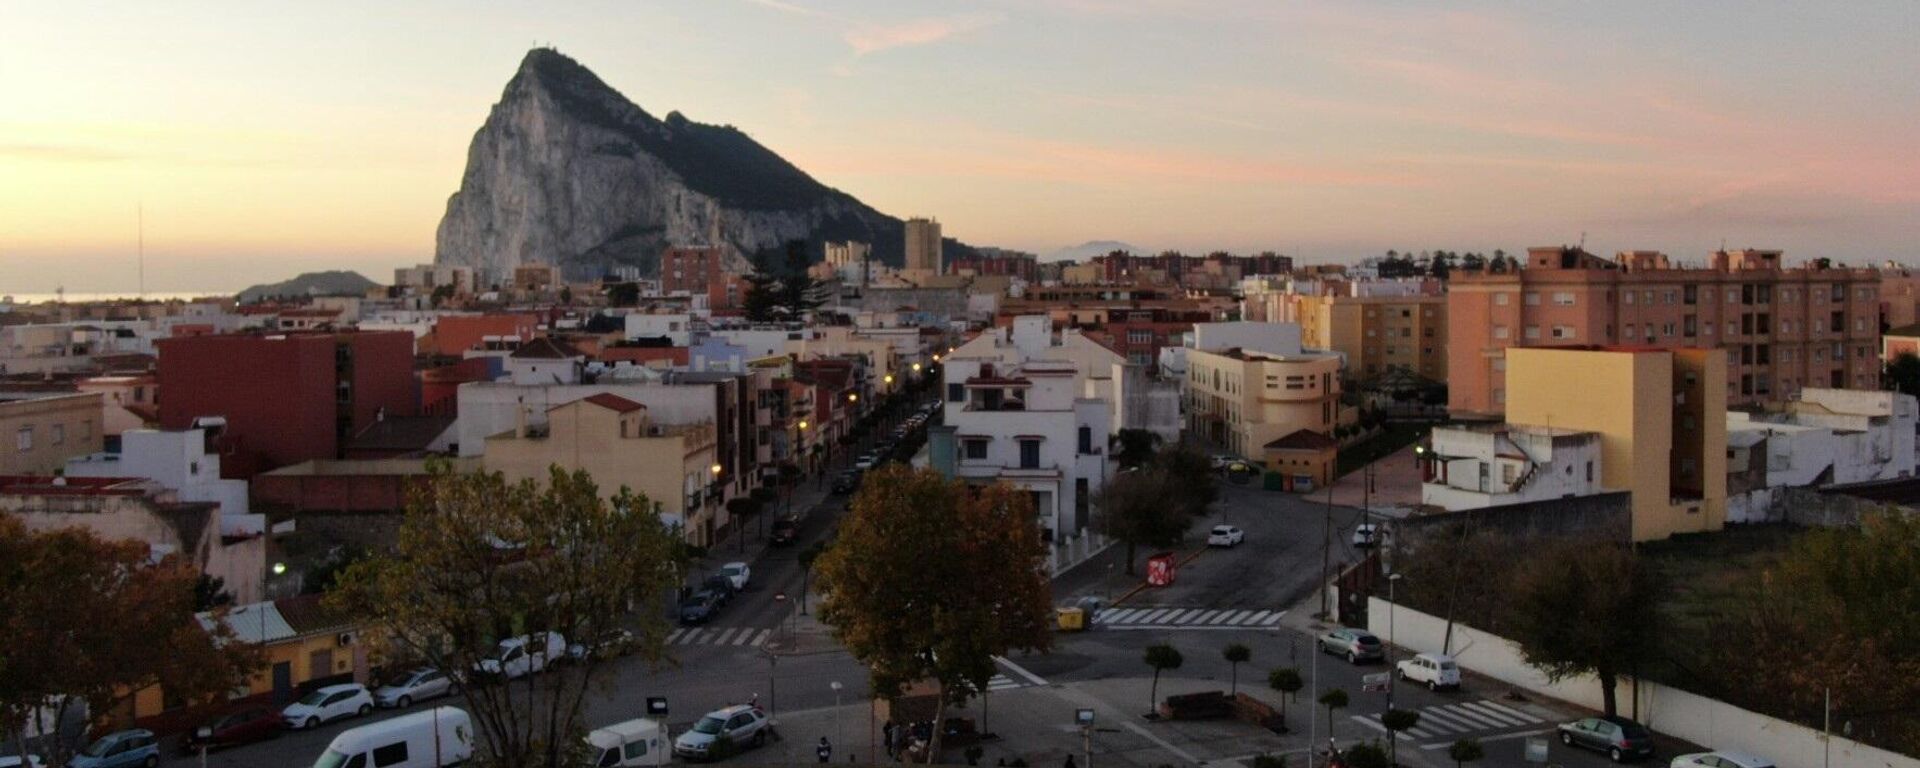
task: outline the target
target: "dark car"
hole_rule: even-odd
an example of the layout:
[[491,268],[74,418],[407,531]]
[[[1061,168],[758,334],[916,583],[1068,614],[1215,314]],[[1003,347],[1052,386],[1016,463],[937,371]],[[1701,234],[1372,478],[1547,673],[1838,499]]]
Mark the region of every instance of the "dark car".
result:
[[1615,716],[1587,718],[1558,725],[1559,738],[1564,745],[1581,747],[1605,753],[1615,763],[1650,757],[1654,751],[1652,733],[1642,725],[1630,719]]
[[773,523],[770,532],[770,543],[775,546],[788,546],[793,544],[797,541],[799,530],[798,522],[790,518],[783,518]]
[[200,726],[189,731],[183,743],[184,752],[195,753],[204,745],[210,750],[224,747],[241,745],[278,737],[282,731],[283,722],[279,712],[270,708],[257,706],[243,708],[217,716]]
[[687,625],[702,624],[710,620],[718,612],[720,601],[711,591],[700,590],[682,600],[679,609],[680,623]]
[[723,607],[731,601],[738,591],[734,586],[734,582],[725,574],[716,572],[705,579],[701,585],[701,590],[712,594],[718,600],[716,608]]
[[861,481],[861,474],[856,471],[847,471],[836,475],[832,485],[832,492],[836,494],[850,494],[857,490]]

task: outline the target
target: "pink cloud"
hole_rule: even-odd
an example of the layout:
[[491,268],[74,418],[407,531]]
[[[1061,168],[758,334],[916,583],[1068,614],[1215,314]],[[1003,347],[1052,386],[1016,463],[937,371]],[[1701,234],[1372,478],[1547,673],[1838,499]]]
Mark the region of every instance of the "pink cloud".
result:
[[847,31],[842,37],[852,49],[856,57],[896,48],[931,44],[955,36],[997,24],[1005,20],[1005,15],[997,12],[917,19],[891,24],[864,24]]

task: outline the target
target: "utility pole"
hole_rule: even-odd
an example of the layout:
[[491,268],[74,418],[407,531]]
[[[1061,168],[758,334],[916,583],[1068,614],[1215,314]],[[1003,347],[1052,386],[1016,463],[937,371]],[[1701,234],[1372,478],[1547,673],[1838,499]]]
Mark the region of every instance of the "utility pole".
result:
[[1330,481],[1327,488],[1327,500],[1325,510],[1325,520],[1323,528],[1323,559],[1320,583],[1320,591],[1321,599],[1320,614],[1323,619],[1330,615],[1328,601],[1329,595],[1327,583],[1329,578],[1331,533],[1331,520],[1333,508],[1333,485]]

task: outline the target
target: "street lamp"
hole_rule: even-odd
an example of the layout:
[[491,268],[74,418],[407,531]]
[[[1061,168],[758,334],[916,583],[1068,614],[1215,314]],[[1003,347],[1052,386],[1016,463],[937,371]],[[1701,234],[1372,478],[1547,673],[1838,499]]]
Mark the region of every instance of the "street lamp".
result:
[[1402,574],[1398,573],[1388,575],[1389,589],[1389,640],[1386,656],[1388,679],[1387,709],[1391,710],[1393,701],[1395,672],[1393,657],[1393,650],[1395,639],[1394,629],[1397,604],[1395,593],[1395,587],[1398,581],[1402,579]]
[[891,385],[894,381],[894,377],[891,373],[884,375],[883,379],[884,383]]
[[922,371],[922,363],[914,362],[911,367],[912,371],[917,374]]
[[834,695],[835,706],[832,726],[835,740],[844,745],[848,744],[839,726],[840,708],[841,701],[840,696],[843,686],[839,681],[831,681],[830,687]]
[[847,400],[850,402],[857,402],[858,398],[858,393],[852,392],[847,393]]

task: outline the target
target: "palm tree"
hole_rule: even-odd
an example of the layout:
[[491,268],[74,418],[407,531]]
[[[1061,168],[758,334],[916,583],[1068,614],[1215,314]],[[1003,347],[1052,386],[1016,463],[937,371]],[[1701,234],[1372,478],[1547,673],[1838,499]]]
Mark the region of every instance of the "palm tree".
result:
[[1461,768],[1464,763],[1476,761],[1485,756],[1484,750],[1478,740],[1470,738],[1463,738],[1455,742],[1449,747],[1448,755],[1456,764],[1456,768]]
[[1286,707],[1288,700],[1293,698],[1297,691],[1304,687],[1304,680],[1296,668],[1279,668],[1271,671],[1268,679],[1270,687],[1285,694],[1281,699],[1281,715],[1283,722],[1286,715]]
[[1223,648],[1223,658],[1230,663],[1231,679],[1230,695],[1237,695],[1237,666],[1241,663],[1249,661],[1251,653],[1249,646],[1238,643],[1231,643]]
[[1160,674],[1163,670],[1180,668],[1184,660],[1180,652],[1168,644],[1163,643],[1150,646],[1145,649],[1144,660],[1154,671],[1150,695],[1150,716],[1157,712],[1157,685]]
[[1381,723],[1390,733],[1389,743],[1390,761],[1397,765],[1397,746],[1399,733],[1415,726],[1419,719],[1419,713],[1415,711],[1390,708],[1381,715]]

